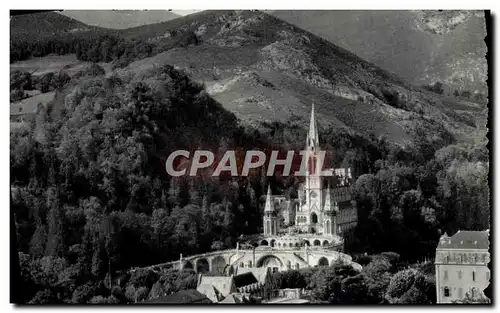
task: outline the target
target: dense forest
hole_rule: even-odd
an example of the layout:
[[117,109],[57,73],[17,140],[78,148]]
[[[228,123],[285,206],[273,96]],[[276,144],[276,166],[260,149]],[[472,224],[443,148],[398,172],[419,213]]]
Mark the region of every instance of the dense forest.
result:
[[134,38],[126,38],[112,31],[101,31],[90,31],[73,34],[54,34],[43,36],[35,40],[30,36],[25,36],[19,35],[11,38],[10,45],[10,62],[14,62],[28,59],[34,57],[40,57],[52,54],[62,55],[67,54],[76,54],[78,60],[96,62],[113,62],[115,67],[123,67],[135,60],[145,58],[176,47],[186,47],[191,44],[198,44],[200,39],[192,32],[183,32],[171,31],[171,38],[164,38],[160,41],[145,40]]

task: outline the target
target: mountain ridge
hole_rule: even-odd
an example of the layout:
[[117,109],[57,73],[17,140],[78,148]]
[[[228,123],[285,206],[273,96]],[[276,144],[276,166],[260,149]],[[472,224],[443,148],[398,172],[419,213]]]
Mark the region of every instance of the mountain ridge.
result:
[[269,119],[286,120],[295,113],[305,117],[312,101],[317,104],[318,113],[326,122],[330,121],[340,127],[381,135],[389,129],[389,139],[402,143],[410,141],[417,123],[434,130],[442,124],[452,132],[464,126],[452,117],[456,112],[444,105],[444,100],[437,95],[410,85],[394,75],[323,39],[284,21],[262,12],[243,11],[227,12],[204,11],[190,16],[148,27],[143,35],[153,42],[162,42],[171,32],[196,33],[200,43],[184,48],[174,48],[152,57],[136,61],[118,72],[124,75],[136,75],[165,63],[173,64],[189,73],[191,77],[205,84],[207,91],[227,108],[244,120],[264,121]]
[[455,90],[487,93],[486,79],[487,68],[485,54],[487,49],[484,40],[486,33],[484,12],[478,11],[356,11],[297,11],[275,10],[268,13],[311,32],[345,48],[366,60],[397,74],[406,80],[416,85],[432,84],[439,81],[451,87],[450,94]]
[[[275,120],[285,122],[298,116],[307,116],[312,102],[316,103],[319,119],[326,124],[367,135],[385,136],[390,140],[403,145],[413,142],[419,127],[434,132],[428,136],[429,141],[448,139],[451,133],[465,138],[475,123],[469,112],[464,113],[459,111],[478,111],[475,106],[437,95],[409,84],[395,75],[322,38],[266,13],[258,11],[203,11],[188,16],[164,22],[122,30],[113,30],[114,35],[145,43],[155,51],[147,57],[141,55],[125,62],[114,73],[123,77],[138,76],[165,64],[171,64],[189,74],[192,79],[204,84],[208,93],[246,123],[255,126]],[[179,46],[179,37],[192,39]],[[106,44],[100,39],[97,44]]]

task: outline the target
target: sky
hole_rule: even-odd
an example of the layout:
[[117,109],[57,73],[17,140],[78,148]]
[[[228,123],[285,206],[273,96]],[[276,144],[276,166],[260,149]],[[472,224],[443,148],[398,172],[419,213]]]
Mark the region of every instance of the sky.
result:
[[200,11],[202,10],[174,10],[172,9],[171,11],[176,14],[184,16],[187,15],[195,13]]

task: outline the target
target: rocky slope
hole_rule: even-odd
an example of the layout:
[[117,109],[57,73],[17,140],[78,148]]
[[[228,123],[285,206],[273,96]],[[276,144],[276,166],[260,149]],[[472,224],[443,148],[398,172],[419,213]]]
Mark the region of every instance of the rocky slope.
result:
[[424,84],[432,84],[438,80],[449,86],[449,92],[456,90],[486,93],[487,63],[485,57],[487,49],[484,39],[486,35],[484,11],[320,11],[302,11],[272,11],[271,14],[322,37],[385,69],[392,71],[409,82],[419,85]]
[[444,140],[451,132],[460,140],[465,139],[476,121],[471,116],[481,108],[472,103],[460,102],[413,87],[394,75],[387,72],[343,49],[312,34],[262,12],[248,11],[206,11],[147,28],[147,32],[142,32],[141,37],[147,36],[151,41],[159,43],[166,38],[165,34],[176,33],[185,34],[194,32],[199,37],[199,44],[183,48],[174,48],[150,58],[137,61],[118,71],[121,76],[142,75],[149,70],[166,63],[182,68],[193,78],[204,83],[209,93],[245,122],[256,125],[263,121],[281,120],[286,121],[297,116],[307,117],[312,101],[316,104],[320,123],[366,134],[384,135],[390,140],[403,145],[412,142],[417,131],[426,129],[428,140]]

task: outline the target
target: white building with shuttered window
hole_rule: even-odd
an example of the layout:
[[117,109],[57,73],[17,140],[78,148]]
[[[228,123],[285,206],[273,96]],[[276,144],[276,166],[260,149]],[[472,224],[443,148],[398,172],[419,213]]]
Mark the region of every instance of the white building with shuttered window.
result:
[[446,234],[441,237],[436,252],[435,264],[436,274],[436,281],[437,303],[448,303],[465,298],[467,293],[472,297],[476,298],[480,296],[485,288],[489,285],[490,277],[490,271],[487,265],[490,261],[489,246],[489,230],[485,231],[459,231],[454,235],[450,237]]

